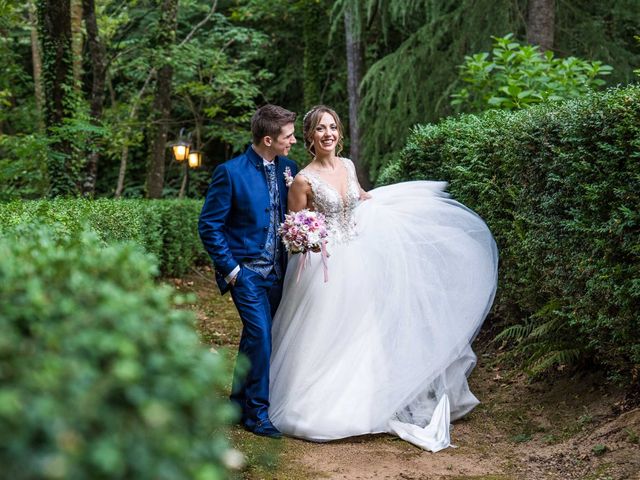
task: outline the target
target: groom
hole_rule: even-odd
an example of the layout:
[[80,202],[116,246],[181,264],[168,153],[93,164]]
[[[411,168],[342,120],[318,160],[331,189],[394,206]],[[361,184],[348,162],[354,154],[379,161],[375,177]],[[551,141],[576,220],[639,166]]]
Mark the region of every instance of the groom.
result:
[[296,140],[294,134],[295,113],[274,105],[265,105],[257,110],[251,119],[252,143],[244,153],[218,166],[214,172],[199,220],[199,235],[214,264],[216,280],[222,294],[229,290],[243,323],[239,352],[249,359],[250,366],[245,378],[238,374],[237,365],[230,399],[241,408],[243,426],[258,435],[277,438],[282,435],[271,423],[268,416],[269,398],[269,369],[271,350],[271,332],[272,318],[280,301],[287,256],[277,233],[278,226],[283,220],[287,205],[287,190],[284,174],[287,166],[292,176],[297,173],[297,164],[285,157]]

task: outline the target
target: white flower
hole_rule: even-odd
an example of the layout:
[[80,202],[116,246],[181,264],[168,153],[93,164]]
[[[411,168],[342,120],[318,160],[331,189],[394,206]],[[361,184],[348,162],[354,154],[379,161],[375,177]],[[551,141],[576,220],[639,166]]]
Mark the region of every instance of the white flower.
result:
[[246,460],[244,456],[240,451],[236,449],[230,448],[225,451],[222,456],[222,463],[228,468],[232,470],[239,470],[243,468],[246,463]]
[[285,181],[286,187],[289,188],[293,182],[294,181],[294,177],[293,177],[290,169],[287,165],[283,173]]

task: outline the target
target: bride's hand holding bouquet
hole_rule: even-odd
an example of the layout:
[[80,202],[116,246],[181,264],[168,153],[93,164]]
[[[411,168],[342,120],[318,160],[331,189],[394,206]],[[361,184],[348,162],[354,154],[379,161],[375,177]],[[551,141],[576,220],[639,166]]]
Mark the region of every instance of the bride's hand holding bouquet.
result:
[[280,226],[278,232],[287,251],[291,254],[303,253],[303,257],[299,264],[297,275],[297,281],[299,280],[300,274],[307,260],[309,252],[321,253],[323,262],[325,283],[328,279],[327,257],[328,257],[326,246],[329,234],[327,229],[324,214],[307,209],[304,209],[297,212],[292,212],[285,215],[285,220]]

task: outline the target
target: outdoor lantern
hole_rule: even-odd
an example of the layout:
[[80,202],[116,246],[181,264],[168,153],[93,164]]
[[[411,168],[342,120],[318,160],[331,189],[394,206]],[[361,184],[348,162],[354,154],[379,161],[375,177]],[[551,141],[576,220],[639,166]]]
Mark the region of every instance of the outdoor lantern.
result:
[[172,149],[173,154],[176,161],[183,161],[189,158],[190,148],[191,150],[191,144],[188,137],[185,141],[183,134],[184,129],[181,128],[178,141],[170,145]]
[[182,161],[186,160],[189,156],[190,149],[190,145],[185,142],[181,141],[171,145],[174,157],[178,161]]
[[189,152],[188,157],[188,161],[189,167],[193,168],[197,168],[201,166],[202,158],[202,153],[199,151],[193,150]]

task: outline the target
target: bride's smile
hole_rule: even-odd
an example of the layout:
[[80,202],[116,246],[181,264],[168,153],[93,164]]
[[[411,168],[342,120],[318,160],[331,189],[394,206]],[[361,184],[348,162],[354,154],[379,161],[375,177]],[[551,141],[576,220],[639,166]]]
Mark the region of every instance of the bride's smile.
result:
[[328,113],[324,113],[315,129],[313,137],[313,142],[315,150],[317,156],[324,156],[329,155],[333,156],[339,139],[339,130],[334,118]]

